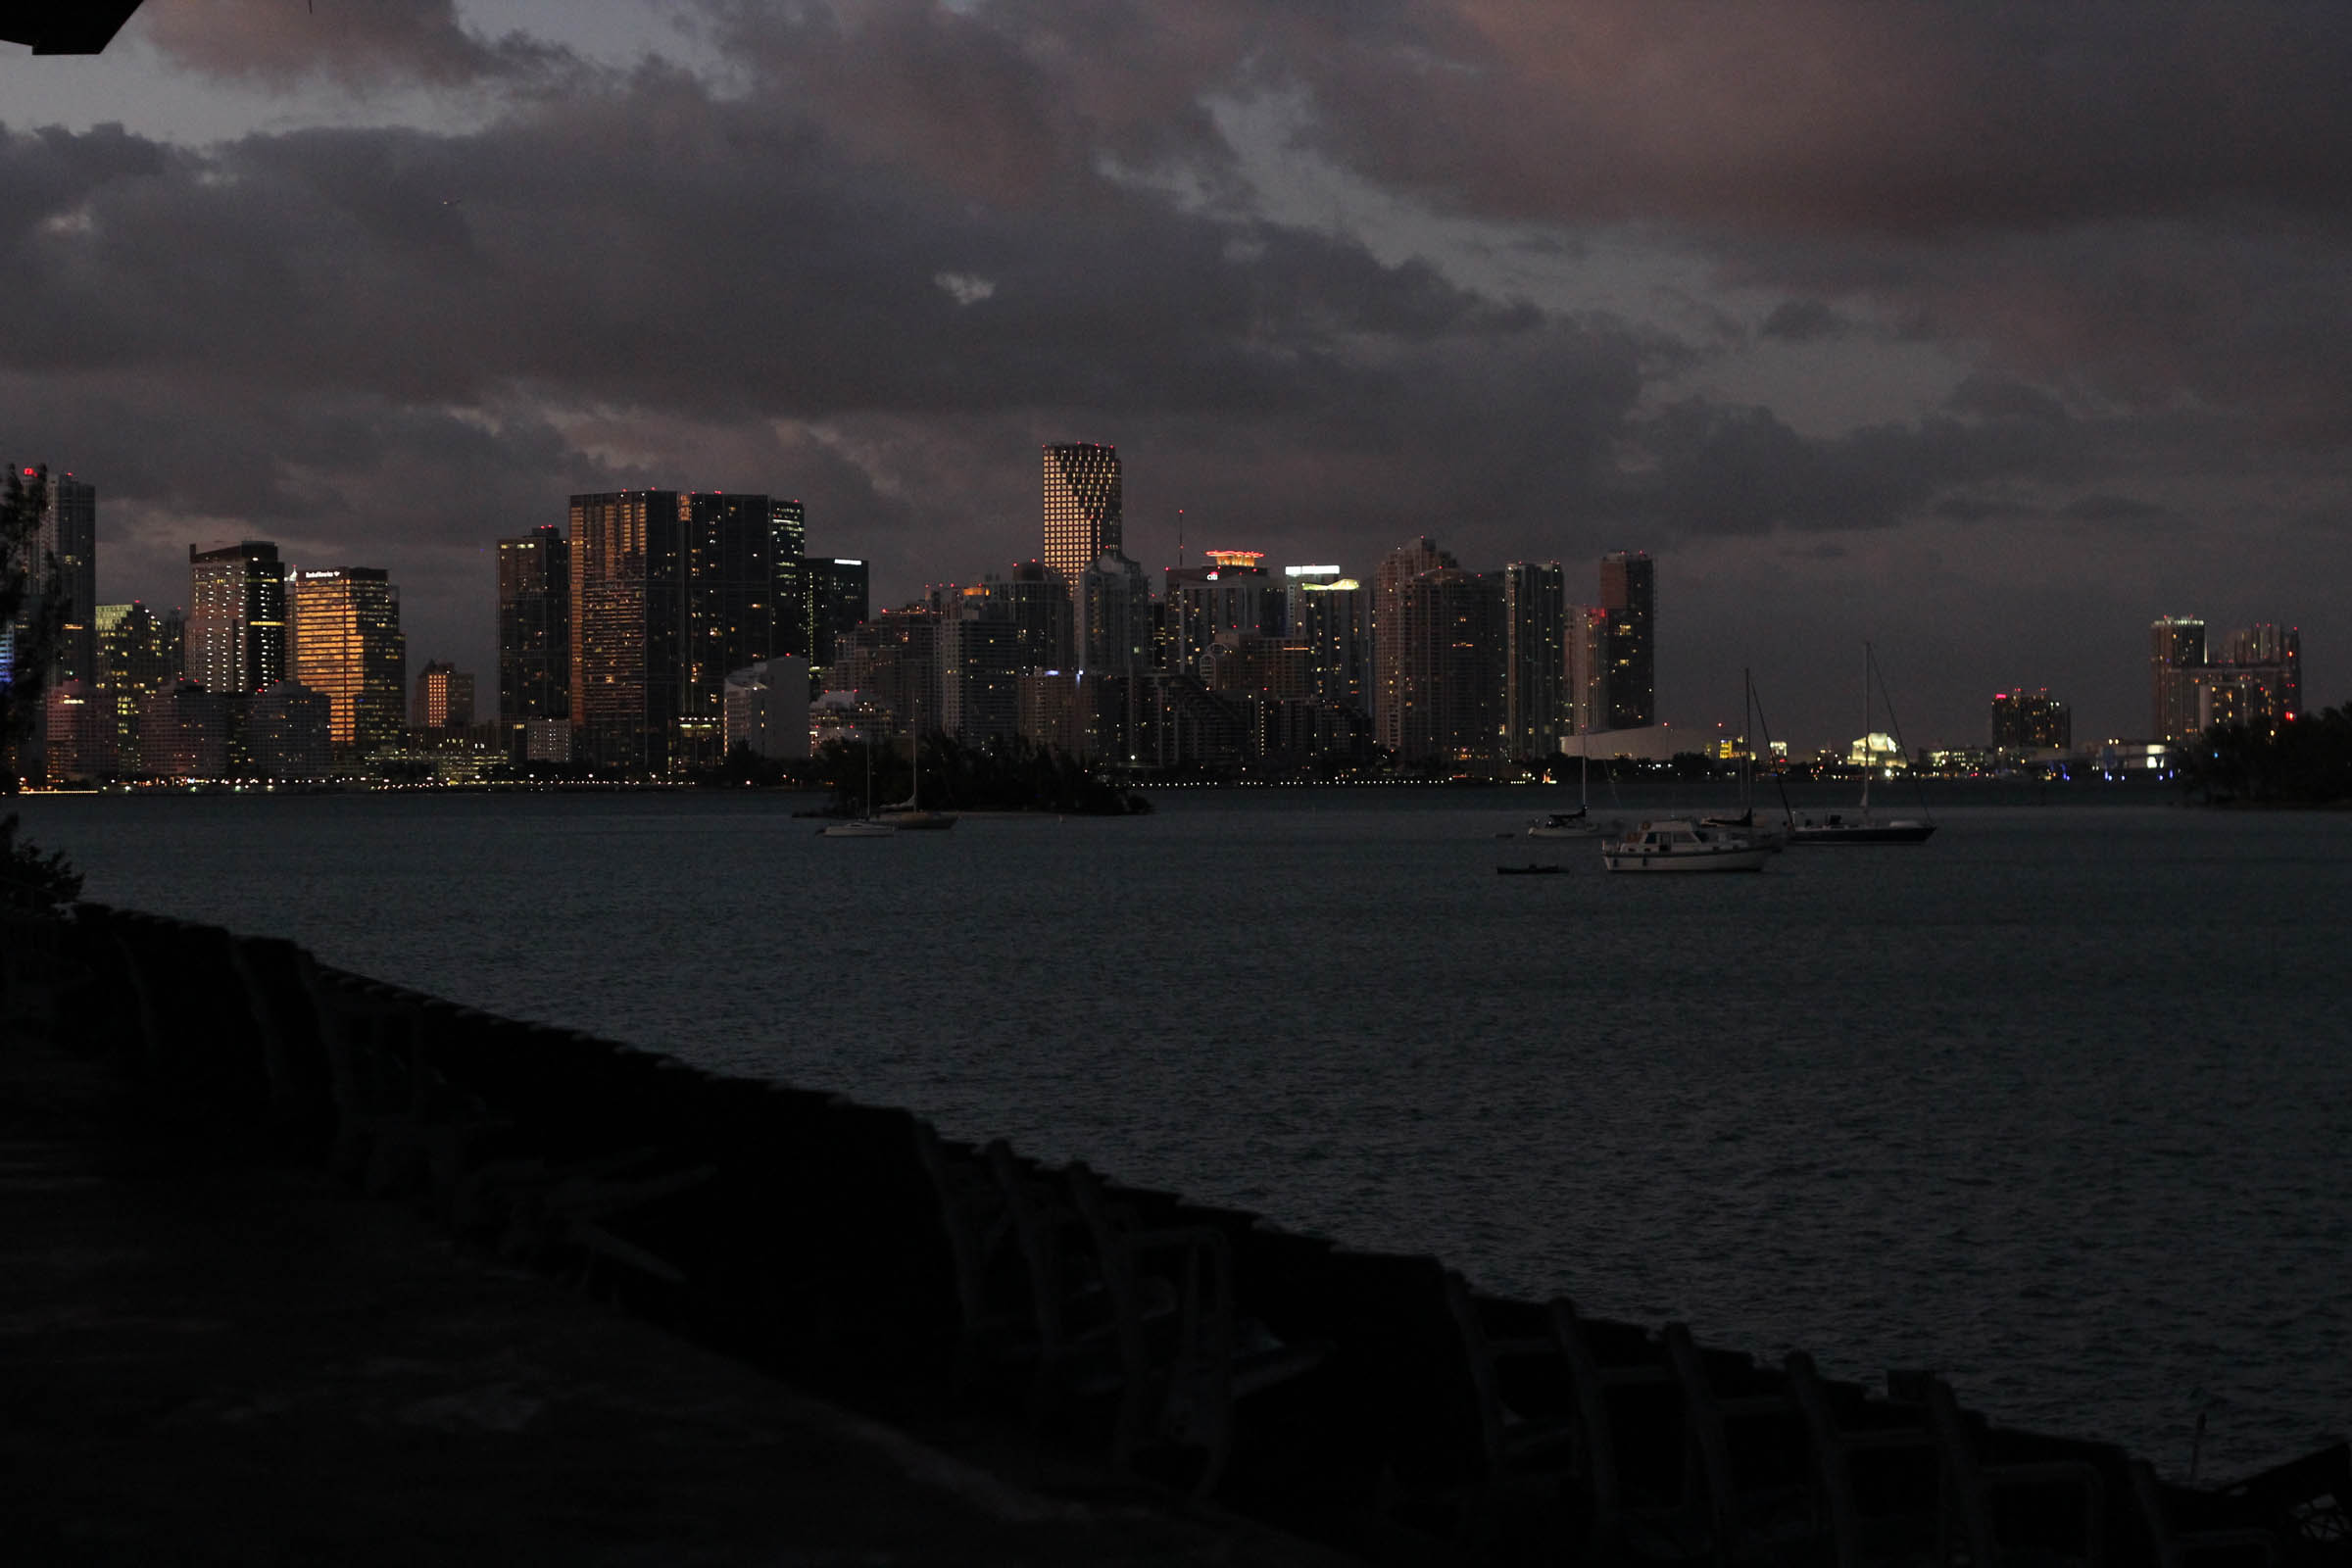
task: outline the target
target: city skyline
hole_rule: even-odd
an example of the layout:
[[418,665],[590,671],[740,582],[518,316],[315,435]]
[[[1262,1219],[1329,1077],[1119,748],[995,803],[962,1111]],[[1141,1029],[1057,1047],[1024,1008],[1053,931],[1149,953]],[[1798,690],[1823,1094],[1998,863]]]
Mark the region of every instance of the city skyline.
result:
[[[864,561],[805,556],[807,507],[799,501],[722,492],[645,491],[570,498],[570,534],[601,516],[599,503],[629,503],[615,516],[624,538],[606,541],[601,552],[629,556],[635,635],[700,655],[667,673],[662,719],[647,709],[634,743],[615,750],[596,737],[594,717],[547,760],[619,766],[622,753],[661,773],[678,757],[713,758],[722,747],[720,681],[765,658],[805,654],[860,622],[853,607],[865,608]],[[307,569],[279,564],[274,541],[249,541],[209,550],[188,546],[190,604],[221,603],[187,619],[185,658],[192,681],[222,661],[249,696],[270,683],[266,673],[275,667],[333,700],[336,748],[383,746],[416,723],[395,715],[424,703],[421,687],[412,705],[406,693],[407,646],[400,625],[400,593],[380,568]],[[1508,738],[1494,749],[1495,757],[1546,755],[1540,711],[1558,711],[1557,737],[1585,728],[1625,730],[1655,722],[1654,564],[1645,552],[1611,551],[1599,559],[1598,605],[1559,604],[1560,619],[1538,626],[1525,602],[1573,598],[1553,563],[1509,563],[1497,570],[1458,574],[1484,580],[1496,597],[1494,611],[1476,619],[1492,631],[1493,714],[1479,717]],[[524,537],[498,539],[493,591],[497,642],[484,719],[523,724],[552,714],[568,723],[577,689],[571,680],[552,706],[546,684],[559,670],[566,677],[596,633],[581,629],[572,606],[597,599],[596,566],[555,581],[574,555],[566,529],[544,523]],[[1375,572],[1382,592],[1366,596],[1339,565],[1286,565],[1283,581],[1272,579],[1261,552],[1207,549],[1201,567],[1165,569],[1168,640],[1155,658],[1189,674],[1207,677],[1207,639],[1259,624],[1261,599],[1277,625],[1296,612],[1304,590],[1342,588],[1357,596],[1362,633],[1404,611],[1399,591],[1419,574],[1457,566],[1453,557],[1426,538],[1392,551]],[[2157,671],[2153,714],[2143,732],[2102,732],[2095,740],[2177,742],[2196,726],[2180,715],[2191,710],[2205,721],[2268,724],[2303,709],[2300,628],[2262,621],[2236,630],[2209,661],[2201,618],[2163,615],[2152,624]],[[1036,559],[1013,563],[1010,582],[990,571],[972,584],[934,584],[908,605],[950,609],[928,661],[955,662],[973,610],[1020,620],[1023,629],[1004,648],[1004,722],[1010,733],[1013,670],[1041,669],[1067,658],[1084,667],[1084,641],[1067,622],[1084,623],[1098,572],[1083,573],[1075,586]],[[328,589],[362,577],[376,584],[390,651],[368,656],[374,672],[362,677],[356,651],[335,666],[316,630],[309,660],[296,653],[303,588]],[[1446,754],[1402,717],[1414,705],[1369,636],[1363,637],[1363,688],[1350,700],[1369,721],[1368,735],[1408,760]],[[1120,464],[1111,448],[1073,443],[1047,447],[1045,540],[1052,547],[1057,522],[1070,527],[1070,475],[1057,467],[1056,453],[1098,453],[1096,544],[1116,536]],[[49,512],[77,518],[74,556],[60,559],[57,582],[69,605],[87,594],[95,558],[96,486],[68,476]],[[1692,750],[1714,753],[1739,727],[1718,719],[1713,726],[1684,723]],[[361,738],[352,720],[352,694],[365,683],[381,717]],[[1043,592],[1060,606],[1058,628],[1049,638],[1023,602]],[[931,700],[952,734],[963,726],[953,683]],[[1320,701],[1348,655],[1318,662],[1310,682]],[[1539,669],[1559,688],[1531,705],[1520,688]],[[1966,751],[1972,740],[1941,734],[1920,741],[1918,751]],[[648,557],[649,518],[671,518],[676,529]],[[93,606],[85,620],[143,609],[143,601]],[[1193,597],[1206,588],[1223,597],[1205,622]],[[2071,735],[2073,706],[2041,687],[2040,699],[2054,702]],[[520,664],[536,658],[538,688],[525,693]],[[646,612],[670,600],[668,620],[655,626]],[[1142,570],[1126,562],[1135,590],[1150,596]],[[1798,738],[1797,753],[1838,749]],[[2002,729],[2003,694],[1995,698],[1995,733]],[[456,662],[436,660],[426,667],[459,672]],[[1540,638],[1542,652],[1532,658],[1522,644]],[[543,647],[558,632],[565,634],[560,651]],[[91,662],[97,666],[97,627],[91,626]],[[527,612],[515,601],[535,581]],[[656,574],[669,583],[649,601]],[[1451,752],[1466,759],[1478,748],[1454,746]],[[1125,562],[1113,545],[1102,560]],[[657,731],[669,739],[648,750]],[[472,672],[462,671],[470,700]]]
[[[1985,689],[2024,680],[2067,691],[2084,732],[2141,728],[2142,683],[2121,648],[2157,612],[2313,628],[2315,701],[2342,687],[2322,630],[2352,593],[2352,416],[2340,212],[2352,19],[2312,6],[2115,13],[1760,6],[1703,27],[1624,0],[1560,9],[1232,7],[1138,14],[1130,48],[1075,5],[786,8],[612,0],[422,0],[300,15],[255,4],[147,6],[101,58],[0,57],[20,335],[0,402],[14,455],[92,478],[109,498],[104,601],[172,603],[186,544],[274,538],[291,561],[380,564],[402,584],[418,652],[487,670],[489,543],[552,519],[563,496],[677,484],[800,496],[819,553],[863,559],[883,605],[1032,556],[1036,453],[1052,441],[1114,443],[1123,457],[1123,549],[1150,574],[1175,563],[1179,509],[1187,540],[1365,571],[1397,541],[1429,533],[1473,566],[1644,549],[1673,584],[1655,680],[1666,717],[1702,724],[1735,712],[1747,666],[1794,735],[1835,735],[1855,644],[1874,639],[1916,729],[1971,736]],[[948,115],[934,74],[972,85]]]

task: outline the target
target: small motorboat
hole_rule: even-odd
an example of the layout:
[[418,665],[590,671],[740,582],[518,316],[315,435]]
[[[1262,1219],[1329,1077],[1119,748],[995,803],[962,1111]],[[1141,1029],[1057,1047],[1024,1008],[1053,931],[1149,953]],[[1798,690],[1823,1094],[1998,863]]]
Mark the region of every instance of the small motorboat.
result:
[[1743,834],[1688,819],[1644,821],[1621,837],[1603,842],[1601,851],[1604,867],[1611,872],[1709,872],[1760,871],[1774,851]]
[[1554,812],[1535,820],[1525,829],[1526,837],[1559,839],[1584,838],[1599,836],[1603,830],[1600,824],[1592,820],[1584,808],[1571,812]]

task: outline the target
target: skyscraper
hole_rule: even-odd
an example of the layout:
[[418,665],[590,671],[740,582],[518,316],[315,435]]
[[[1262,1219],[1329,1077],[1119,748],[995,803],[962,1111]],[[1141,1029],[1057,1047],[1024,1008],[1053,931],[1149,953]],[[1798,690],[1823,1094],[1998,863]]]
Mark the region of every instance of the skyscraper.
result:
[[810,586],[806,548],[806,507],[797,499],[771,498],[769,505],[769,557],[773,578],[772,600],[775,624],[771,657],[797,657],[805,662],[810,659],[808,595]]
[[671,491],[641,490],[572,496],[569,505],[571,602],[570,713],[576,760],[632,774],[667,771],[680,706],[680,644],[684,634],[679,553],[679,495]]
[[1279,583],[1263,568],[1261,552],[1221,550],[1207,552],[1202,565],[1166,568],[1163,595],[1169,641],[1168,669],[1203,678],[1209,651],[1221,641],[1230,644],[1244,636],[1264,636],[1278,629],[1284,616]]
[[1391,752],[1400,752],[1404,741],[1401,697],[1404,646],[1399,630],[1404,587],[1414,578],[1427,571],[1455,567],[1458,563],[1427,536],[1393,550],[1375,568],[1371,612],[1372,653],[1375,675],[1373,698],[1374,744]]
[[54,667],[55,680],[80,680],[96,685],[99,674],[96,643],[95,487],[69,474],[51,476],[41,522],[41,549],[54,560],[54,584],[61,602],[61,625]]
[[1600,605],[1608,617],[1603,639],[1607,677],[1607,728],[1618,729],[1646,727],[1656,722],[1654,685],[1654,576],[1652,560],[1643,552],[1611,552],[1602,558],[1599,570]]
[[789,502],[783,514],[767,495],[695,491],[680,498],[680,621],[679,726],[673,760],[680,765],[715,765],[724,756],[724,683],[728,673],[791,651],[805,634],[791,623],[793,607],[779,602],[779,589],[797,594],[802,565],[799,505]]
[[1074,605],[1071,585],[1056,571],[1038,561],[1015,563],[1009,578],[987,577],[981,587],[991,601],[1003,606],[1020,630],[1019,669],[1061,669],[1072,661]]
[[416,727],[428,730],[465,729],[473,722],[474,676],[458,670],[452,662],[429,661],[417,678],[412,719]]
[[2199,728],[2194,671],[2206,664],[2206,628],[2202,618],[2164,616],[2152,622],[2150,630],[2150,659],[2152,695],[2151,737],[2159,741],[2178,741],[2195,734]]
[[1507,746],[1514,759],[1545,759],[1556,753],[1571,723],[1567,685],[1569,662],[1569,623],[1564,572],[1560,563],[1514,563],[1503,569],[1507,637],[1504,701]]
[[805,564],[808,638],[811,662],[822,666],[834,662],[834,642],[867,620],[869,613],[869,566],[863,560],[845,558],[808,558]]
[[363,758],[401,740],[407,713],[406,640],[401,630],[398,593],[382,568],[298,569],[293,576],[294,681],[328,700],[330,743],[340,751]]
[[1123,552],[1122,486],[1120,463],[1114,446],[1090,443],[1063,443],[1043,448],[1043,563],[1072,584],[1106,552]]
[[274,542],[246,541],[205,552],[190,546],[190,606],[185,632],[184,665],[187,676],[212,693],[246,696],[287,676],[286,576]]
[[1320,701],[1365,710],[1370,682],[1368,595],[1357,581],[1345,575],[1337,565],[1298,565],[1285,567],[1285,636],[1307,647],[1314,673],[1314,696]]
[[560,525],[539,526],[524,536],[498,540],[499,720],[515,730],[529,723],[569,717],[570,600],[569,546]]
[[1492,776],[1500,772],[1508,758],[1504,730],[1504,665],[1508,640],[1503,584],[1498,576],[1444,567],[1418,574],[1399,586],[1393,643],[1396,654],[1398,762],[1437,763],[1451,770]]
[[1568,702],[1570,733],[1582,735],[1608,728],[1608,668],[1606,652],[1609,612],[1600,606],[1572,606],[1567,618]]
[[99,686],[114,712],[117,726],[117,752],[122,772],[132,775],[140,771],[138,733],[139,712],[147,696],[181,673],[183,655],[181,618],[176,612],[165,616],[154,615],[139,602],[99,606],[93,618],[98,648]]

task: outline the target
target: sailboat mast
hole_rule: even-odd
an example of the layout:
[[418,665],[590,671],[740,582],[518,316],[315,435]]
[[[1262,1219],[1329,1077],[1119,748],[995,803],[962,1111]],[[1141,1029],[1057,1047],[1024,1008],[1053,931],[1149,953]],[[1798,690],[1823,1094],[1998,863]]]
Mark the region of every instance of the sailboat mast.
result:
[[1870,791],[1875,755],[1870,728],[1870,675],[1873,660],[1871,643],[1866,640],[1863,690],[1863,723],[1862,746],[1864,765],[1861,809],[1863,820],[1867,824],[1869,817]]

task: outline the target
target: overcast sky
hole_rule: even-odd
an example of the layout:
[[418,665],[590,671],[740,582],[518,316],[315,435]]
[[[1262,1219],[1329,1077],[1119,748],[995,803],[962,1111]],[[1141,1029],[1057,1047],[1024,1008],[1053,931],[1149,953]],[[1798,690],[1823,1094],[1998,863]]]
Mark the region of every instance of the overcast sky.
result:
[[188,544],[271,537],[297,564],[386,566],[402,588],[413,663],[451,657],[494,684],[491,540],[563,517],[569,492],[638,485],[776,492],[807,500],[812,552],[872,558],[881,604],[1037,554],[1041,441],[1114,441],[1125,464],[1129,553],[1156,571],[1187,542],[1369,570],[1381,552],[1425,532],[1473,567],[1644,548],[1659,560],[1659,706],[1678,724],[1737,718],[1741,665],[1753,665],[1777,734],[1808,747],[1858,731],[1860,642],[1875,638],[1913,743],[1982,744],[1989,693],[2022,682],[2075,702],[2078,739],[2146,731],[2146,622],[2161,612],[2302,626],[2312,703],[2343,702],[2352,525],[2352,8],[2319,5],[1657,5],[1654,0],[150,0],[103,58],[0,57],[0,456],[74,469],[100,489],[100,597],[184,603]]

